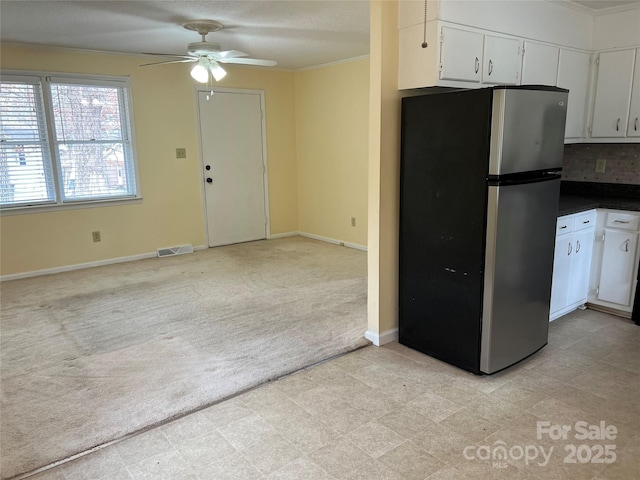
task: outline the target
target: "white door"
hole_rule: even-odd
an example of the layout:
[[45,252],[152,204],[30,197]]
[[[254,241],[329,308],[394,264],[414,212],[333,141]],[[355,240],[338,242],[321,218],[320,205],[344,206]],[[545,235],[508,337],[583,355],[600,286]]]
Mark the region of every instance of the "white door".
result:
[[265,175],[266,171],[263,154],[262,102],[260,93],[252,92],[244,93],[216,91],[212,96],[209,92],[199,92],[198,97],[200,124],[200,132],[203,166],[208,243],[210,247],[262,239],[266,238]]

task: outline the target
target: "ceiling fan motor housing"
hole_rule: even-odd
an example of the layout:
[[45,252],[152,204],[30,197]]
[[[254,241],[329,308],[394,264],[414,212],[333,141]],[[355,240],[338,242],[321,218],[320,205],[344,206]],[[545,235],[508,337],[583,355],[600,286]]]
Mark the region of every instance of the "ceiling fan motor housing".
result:
[[189,55],[201,56],[202,55],[207,55],[211,53],[218,53],[221,51],[221,47],[219,44],[210,42],[196,42],[188,44],[187,50]]

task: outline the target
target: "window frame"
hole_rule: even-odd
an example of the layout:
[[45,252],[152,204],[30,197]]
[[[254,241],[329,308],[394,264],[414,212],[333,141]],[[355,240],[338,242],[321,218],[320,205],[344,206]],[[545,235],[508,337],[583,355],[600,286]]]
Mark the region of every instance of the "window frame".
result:
[[[0,78],[4,81],[11,81],[38,84],[42,91],[44,127],[46,136],[49,165],[44,168],[52,176],[50,183],[54,188],[55,200],[49,201],[0,206],[0,216],[93,207],[115,206],[142,202],[133,113],[133,103],[130,78],[122,76],[91,75],[54,72],[14,70],[0,70]],[[65,199],[62,182],[61,159],[57,147],[60,142],[55,133],[55,117],[53,106],[51,84],[58,84],[122,88],[123,94],[119,98],[123,148],[128,141],[131,154],[131,162],[125,162],[125,169],[129,169],[134,176],[133,183],[134,193],[111,198],[107,197],[93,198]]]

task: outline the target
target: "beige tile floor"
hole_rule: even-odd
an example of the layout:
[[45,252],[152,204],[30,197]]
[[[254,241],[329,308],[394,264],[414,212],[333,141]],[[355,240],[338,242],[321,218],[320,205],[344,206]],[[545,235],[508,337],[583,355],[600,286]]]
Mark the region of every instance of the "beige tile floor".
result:
[[[578,311],[551,323],[549,345],[524,362],[493,376],[477,377],[395,343],[380,348],[371,346],[297,373],[37,475],[31,479],[97,480],[102,479],[192,479],[196,480],[287,479],[319,480],[339,479],[368,480],[563,479],[626,480],[640,478],[640,329],[627,320],[588,310]],[[576,421],[596,430],[601,421],[618,429],[614,439],[577,439]],[[537,422],[548,422],[549,427],[571,426],[566,439],[553,439],[547,434],[538,435]],[[502,460],[489,458],[501,446],[507,450]],[[541,447],[548,459],[544,464]]]

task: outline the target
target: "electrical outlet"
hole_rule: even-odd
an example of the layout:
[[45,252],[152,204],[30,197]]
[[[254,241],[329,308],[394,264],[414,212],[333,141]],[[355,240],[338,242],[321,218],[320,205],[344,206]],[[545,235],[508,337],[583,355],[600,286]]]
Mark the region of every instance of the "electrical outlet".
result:
[[100,231],[93,231],[92,234],[93,242],[100,242],[101,240],[101,236]]
[[597,158],[596,163],[595,172],[602,173],[604,173],[606,168],[606,158]]
[[186,157],[186,148],[176,148],[176,158],[179,159],[185,159]]
[[356,217],[351,217],[351,226],[354,227],[356,226]]

